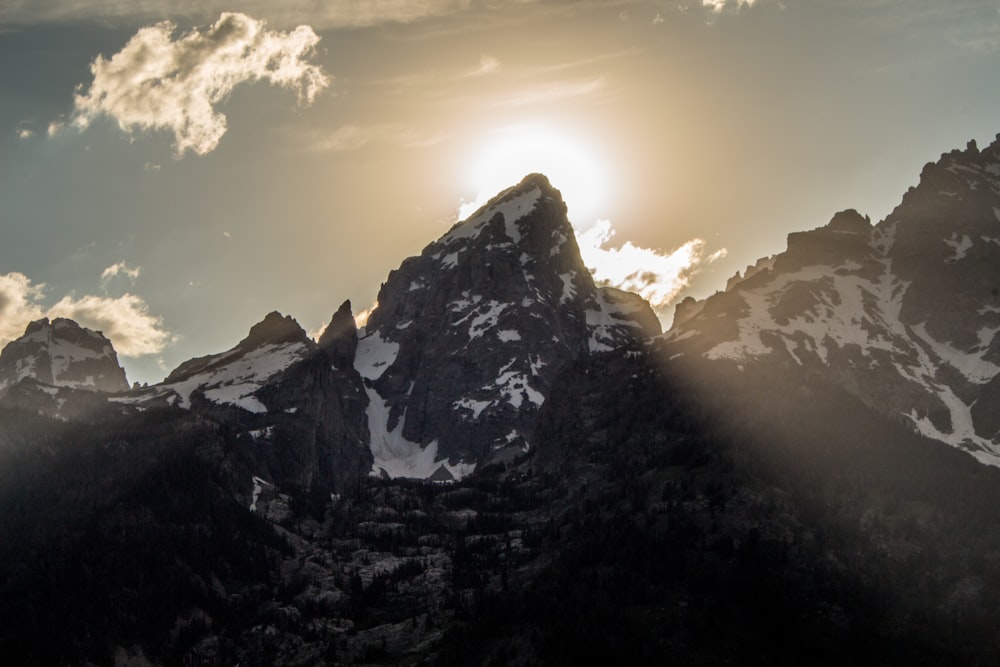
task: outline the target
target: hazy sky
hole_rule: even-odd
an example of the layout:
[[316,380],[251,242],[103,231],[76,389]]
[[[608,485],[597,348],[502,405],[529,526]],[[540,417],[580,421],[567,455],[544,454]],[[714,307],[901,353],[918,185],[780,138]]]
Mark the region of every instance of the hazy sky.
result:
[[669,320],[677,298],[709,295],[739,268],[783,249],[787,232],[824,225],[835,211],[853,207],[879,221],[895,206],[926,163],[972,139],[988,144],[1000,129],[1000,2],[993,0],[695,0],[663,2],[478,1],[474,0],[236,1],[4,0],[0,13],[0,346],[21,333],[30,319],[67,315],[112,337],[131,380],[155,382],[186,358],[227,350],[271,309],[295,316],[308,331],[318,331],[345,298],[359,311],[371,305],[387,272],[445,232],[462,210],[533,171],[545,171],[566,199],[587,260],[599,278],[645,291]]

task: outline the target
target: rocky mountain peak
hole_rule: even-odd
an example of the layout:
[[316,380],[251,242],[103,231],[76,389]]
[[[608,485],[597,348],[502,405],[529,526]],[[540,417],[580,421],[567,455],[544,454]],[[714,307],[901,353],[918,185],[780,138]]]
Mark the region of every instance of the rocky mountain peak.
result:
[[25,378],[30,378],[47,385],[107,392],[127,391],[128,383],[111,342],[100,332],[82,327],[74,321],[66,318],[42,318],[28,324],[24,335],[8,344],[0,354],[0,391]]
[[294,342],[305,342],[309,340],[307,334],[295,319],[290,316],[282,316],[278,311],[272,311],[266,315],[262,321],[252,326],[246,338],[241,341],[238,347],[245,349],[250,349],[269,344],[280,344]]
[[871,254],[870,237],[872,230],[870,219],[862,216],[853,208],[836,213],[826,225],[809,231],[790,233],[787,238],[787,251],[776,258],[774,268],[778,271],[790,271],[814,265],[838,266],[848,261],[865,262]]
[[352,367],[358,343],[357,332],[357,327],[352,310],[351,301],[347,299],[334,314],[329,324],[320,337],[318,341],[319,346],[330,355],[334,363],[338,368],[347,369]]
[[298,358],[312,351],[316,345],[294,318],[272,311],[266,315],[263,320],[252,326],[247,336],[233,348],[225,352],[191,359],[181,364],[168,375],[161,386],[167,386],[196,376],[219,372],[223,369],[231,366],[235,361],[251,356],[255,359],[268,358],[274,352],[294,358]]
[[461,477],[483,462],[506,459],[529,450],[534,417],[546,397],[552,380],[563,364],[595,352],[614,349],[659,332],[659,324],[647,303],[631,294],[597,287],[582,260],[562,196],[542,174],[533,174],[492,198],[487,204],[391,272],[378,295],[378,303],[361,332],[355,364],[369,392],[369,424],[377,467],[389,475],[430,477],[444,465],[451,475]]
[[844,233],[869,234],[872,229],[870,217],[863,216],[854,209],[846,209],[835,214],[831,220],[827,225],[826,228],[832,231]]

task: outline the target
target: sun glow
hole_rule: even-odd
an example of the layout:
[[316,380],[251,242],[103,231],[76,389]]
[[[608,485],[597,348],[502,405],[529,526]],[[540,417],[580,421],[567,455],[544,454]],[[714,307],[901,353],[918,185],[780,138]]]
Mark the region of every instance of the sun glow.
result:
[[468,173],[469,183],[477,194],[475,201],[463,202],[458,211],[458,220],[466,219],[495,194],[518,183],[527,174],[538,172],[545,174],[553,186],[560,190],[567,207],[569,220],[574,228],[582,259],[598,284],[614,286],[638,294],[647,300],[660,317],[663,324],[668,324],[671,306],[704,263],[711,263],[727,255],[724,247],[705,257],[706,242],[695,237],[668,251],[635,245],[631,241],[613,242],[616,231],[607,216],[608,194],[613,191],[611,171],[586,142],[551,126],[521,125],[498,130],[480,151],[478,158]]
[[603,214],[610,176],[602,163],[584,142],[571,135],[548,126],[534,125],[519,125],[499,129],[482,150],[469,172],[469,180],[477,195],[474,201],[463,203],[459,211],[459,219],[464,219],[498,192],[517,183],[528,173],[544,173],[553,186],[560,190],[567,205],[570,220],[577,224],[590,224]]

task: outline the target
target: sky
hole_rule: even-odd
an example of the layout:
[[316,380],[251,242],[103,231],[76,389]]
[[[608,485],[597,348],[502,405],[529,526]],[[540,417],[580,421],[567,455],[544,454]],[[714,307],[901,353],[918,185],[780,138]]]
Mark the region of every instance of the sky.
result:
[[111,337],[131,381],[155,383],[184,360],[229,349],[271,310],[292,316],[315,335],[346,298],[358,313],[371,307],[388,272],[435,239],[485,199],[531,172],[543,172],[562,191],[586,261],[598,281],[640,292],[669,325],[675,303],[685,296],[708,297],[739,269],[784,249],[787,233],[823,226],[837,211],[853,207],[877,222],[890,212],[927,163],[973,139],[985,146],[1000,132],[1000,0],[675,0],[671,1],[469,0],[226,0],[7,0],[0,5],[0,346],[40,317],[70,317]]

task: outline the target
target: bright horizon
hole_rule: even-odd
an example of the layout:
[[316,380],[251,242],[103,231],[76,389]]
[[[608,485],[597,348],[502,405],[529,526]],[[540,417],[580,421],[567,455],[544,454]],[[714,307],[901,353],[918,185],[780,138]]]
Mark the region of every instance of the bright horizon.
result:
[[542,172],[562,192],[586,262],[598,280],[641,292],[668,323],[675,303],[685,296],[706,297],[757,258],[783,251],[785,234],[824,225],[839,209],[854,208],[879,222],[917,181],[922,165],[974,138],[984,146],[1000,131],[1000,7],[992,0],[947,5],[927,0],[808,2],[803,0],[553,3],[529,0],[492,7],[438,0],[416,3],[314,3],[253,0],[241,3],[119,3],[108,0],[71,0],[59,3],[9,3],[0,11],[0,346],[19,335],[32,318],[65,316],[110,335],[131,381],[156,383],[183,360],[228,349],[272,309],[295,317],[307,331],[319,331],[342,301],[350,298],[357,313],[370,305],[387,273],[441,235],[463,214],[531,172]]

